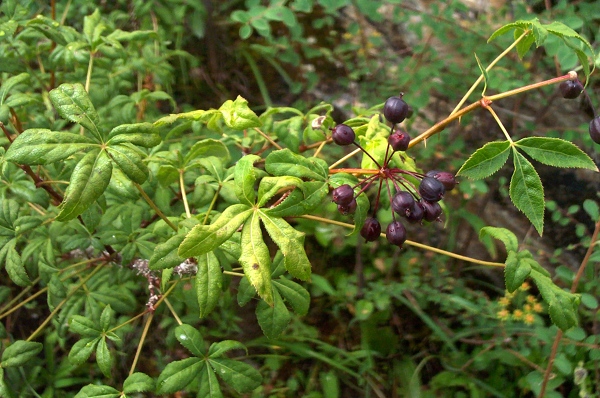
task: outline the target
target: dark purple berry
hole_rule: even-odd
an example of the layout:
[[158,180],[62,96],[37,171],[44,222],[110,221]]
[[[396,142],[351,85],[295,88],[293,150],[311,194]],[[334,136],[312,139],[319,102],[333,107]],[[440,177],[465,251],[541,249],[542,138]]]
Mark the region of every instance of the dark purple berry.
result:
[[414,112],[413,108],[409,106],[408,109],[406,119],[407,119],[411,118]]
[[432,203],[424,200],[420,202],[420,204],[424,211],[423,219],[429,222],[436,221],[442,213],[442,208],[438,202],[434,202]]
[[584,88],[582,84],[579,80],[568,80],[561,83],[559,88],[564,99],[575,99],[580,95]]
[[406,230],[403,224],[398,221],[394,221],[389,224],[386,230],[386,237],[389,242],[397,246],[402,247],[402,245],[406,240]]
[[444,186],[446,191],[452,190],[456,186],[457,182],[453,174],[448,172],[433,170],[426,173],[426,177],[432,177],[436,179],[441,182]]
[[372,217],[366,219],[364,224],[360,232],[361,236],[367,241],[375,241],[380,236],[381,232],[381,226],[378,220]]
[[597,117],[596,117],[590,122],[589,127],[589,133],[591,138],[595,143],[600,144],[600,116],[599,116]]
[[402,216],[406,216],[408,211],[413,207],[415,201],[412,195],[408,192],[404,191],[399,191],[393,198],[391,204],[392,210]]
[[348,204],[344,205],[338,204],[337,208],[340,213],[340,214],[345,215],[352,214],[356,211],[357,205],[357,203],[356,199],[352,199],[352,201]]
[[334,142],[338,145],[342,146],[346,146],[352,144],[355,139],[355,134],[354,130],[350,127],[344,124],[337,124],[332,130],[332,138]]
[[415,202],[413,206],[411,208],[407,213],[406,215],[406,219],[411,223],[417,223],[421,222],[424,216],[424,210],[421,203],[419,202]]
[[399,96],[394,96],[387,99],[385,103],[383,112],[386,119],[390,122],[394,124],[401,123],[407,116],[409,111],[409,107],[407,103]]
[[442,199],[445,192],[445,188],[442,182],[433,177],[425,176],[421,181],[419,188],[419,193],[423,199],[429,202],[436,202]]
[[334,189],[332,194],[333,200],[336,204],[341,205],[348,205],[354,198],[354,191],[352,187],[348,184],[344,184]]
[[391,146],[394,151],[406,151],[408,148],[411,139],[407,132],[400,129],[396,129],[394,133],[389,136],[388,141],[389,145]]

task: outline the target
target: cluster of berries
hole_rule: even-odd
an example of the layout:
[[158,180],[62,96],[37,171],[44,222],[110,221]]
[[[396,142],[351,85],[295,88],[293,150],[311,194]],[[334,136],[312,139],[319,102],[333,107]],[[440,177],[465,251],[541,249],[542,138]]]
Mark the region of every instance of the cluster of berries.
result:
[[[559,87],[561,93],[563,98],[570,99],[574,99],[578,97],[584,90],[583,84],[579,80],[568,80],[561,83]],[[592,120],[589,125],[589,133],[591,138],[595,143],[600,144],[600,116],[596,116]]]
[[[404,151],[408,149],[411,138],[406,132],[396,125],[410,115],[411,110],[401,96],[395,96],[389,98],[385,103],[383,112],[385,117],[392,125],[384,160],[382,166],[355,141],[355,133],[352,128],[344,124],[339,124],[332,129],[332,138],[335,143],[342,146],[354,144],[375,162],[379,169],[375,174],[365,178],[353,187],[348,184],[341,185],[333,190],[333,200],[338,206],[339,212],[344,215],[354,213],[357,206],[356,198],[365,191],[376,181],[380,181],[375,204],[372,212],[372,216],[367,218],[361,230],[361,235],[368,241],[374,241],[380,236],[382,229],[380,223],[375,217],[383,185],[385,181],[391,205],[393,221],[387,226],[386,237],[389,242],[400,247],[406,240],[406,230],[403,224],[397,219],[396,214],[404,218],[410,223],[420,223],[424,220],[430,222],[438,220],[442,212],[442,208],[438,202],[442,199],[446,191],[453,189],[456,185],[455,176],[448,172],[438,171],[433,171],[423,174],[397,168],[389,167],[393,154],[398,151]],[[420,181],[417,188],[406,176],[410,176]],[[390,181],[395,189],[395,195],[391,195]],[[355,193],[356,187],[360,189]]]

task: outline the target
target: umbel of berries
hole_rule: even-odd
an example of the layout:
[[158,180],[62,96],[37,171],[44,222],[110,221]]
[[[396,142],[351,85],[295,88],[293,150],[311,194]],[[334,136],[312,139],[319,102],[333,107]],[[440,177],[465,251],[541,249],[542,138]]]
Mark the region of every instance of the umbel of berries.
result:
[[389,122],[394,124],[401,123],[407,116],[409,112],[409,107],[407,103],[403,100],[401,95],[391,97],[386,100],[383,111],[385,117]]

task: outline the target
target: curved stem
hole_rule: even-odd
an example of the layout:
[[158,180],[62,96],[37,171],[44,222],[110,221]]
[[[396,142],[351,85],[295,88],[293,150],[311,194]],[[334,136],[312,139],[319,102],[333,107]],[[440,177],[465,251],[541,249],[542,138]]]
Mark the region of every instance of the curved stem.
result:
[[[486,68],[486,72],[490,71],[493,67],[498,62],[516,46],[526,35],[530,33],[530,30],[525,30],[512,44],[492,61]],[[481,82],[485,78],[482,73],[477,80],[473,84],[457,105],[451,113],[451,116],[458,111],[466,101],[468,97],[472,94],[475,89]]]
[[53,318],[67,301],[82,287],[99,271],[101,270],[105,263],[101,263],[88,275],[71,291],[67,295],[54,309],[50,314],[38,328],[28,337],[26,341],[30,341],[34,339],[45,327]]
[[133,182],[134,185],[138,190],[142,196],[150,206],[163,221],[168,225],[175,231],[179,230],[178,229],[162,212],[156,205],[143,189],[138,183]]
[[[407,240],[405,244],[429,251],[444,255],[461,260],[482,265],[488,266],[501,267],[505,267],[505,264],[501,263],[485,261],[461,255],[433,247],[413,241]],[[300,218],[308,219],[316,221],[340,226],[351,229],[354,229],[355,226],[351,224],[328,219],[316,216],[308,215],[303,215],[298,217]],[[381,237],[385,237],[385,233],[381,233]]]
[[183,176],[184,172],[185,171],[181,170],[179,172],[179,176],[180,188],[183,202],[187,218],[191,218],[191,215],[189,206],[187,198],[184,180]]

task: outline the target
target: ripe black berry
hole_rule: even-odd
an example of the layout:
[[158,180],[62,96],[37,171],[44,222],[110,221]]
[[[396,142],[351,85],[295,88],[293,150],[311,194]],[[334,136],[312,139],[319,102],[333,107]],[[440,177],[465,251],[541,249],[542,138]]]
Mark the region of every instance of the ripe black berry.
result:
[[340,204],[339,203],[337,207],[340,214],[344,215],[353,214],[356,210],[357,207],[357,203],[356,199],[352,199],[351,203],[344,205]]
[[412,195],[408,192],[404,191],[399,191],[393,198],[391,204],[392,210],[402,216],[406,216],[407,214],[414,205],[415,201]]
[[354,198],[354,190],[349,184],[344,184],[334,189],[332,194],[333,200],[336,204],[341,205],[348,205]]
[[383,112],[386,119],[390,122],[394,124],[401,123],[407,116],[409,111],[409,107],[407,103],[399,96],[395,96],[387,99],[385,103]]
[[352,144],[355,139],[355,134],[354,130],[350,127],[344,124],[337,124],[332,130],[332,138],[334,142],[338,145],[342,146],[346,146]]
[[568,80],[561,83],[559,88],[564,99],[572,99],[576,98],[580,95],[584,88],[582,84],[579,80]]
[[436,221],[442,213],[442,208],[438,202],[434,202],[432,203],[424,200],[420,202],[420,203],[424,211],[423,219],[429,222]]
[[445,188],[442,182],[433,177],[425,176],[421,181],[419,188],[419,193],[423,199],[429,202],[436,202],[442,199],[445,192]]
[[388,141],[389,145],[391,146],[394,151],[406,151],[408,148],[411,139],[407,132],[400,129],[397,129],[394,133],[389,136]]
[[600,116],[599,116],[597,117],[596,117],[590,122],[589,127],[589,133],[591,138],[595,143],[600,144]]
[[407,213],[406,215],[406,219],[411,223],[416,223],[421,222],[424,216],[424,210],[421,203],[419,202],[415,202],[411,208]]
[[450,191],[456,186],[457,182],[453,174],[448,172],[433,170],[426,173],[426,176],[435,178],[443,184],[445,188],[445,191]]
[[361,236],[367,241],[374,241],[380,236],[381,230],[381,226],[378,220],[372,217],[366,219],[364,224],[360,232]]
[[406,240],[406,230],[402,223],[398,221],[394,221],[389,224],[386,230],[386,237],[389,242],[397,246],[402,247],[402,245]]

